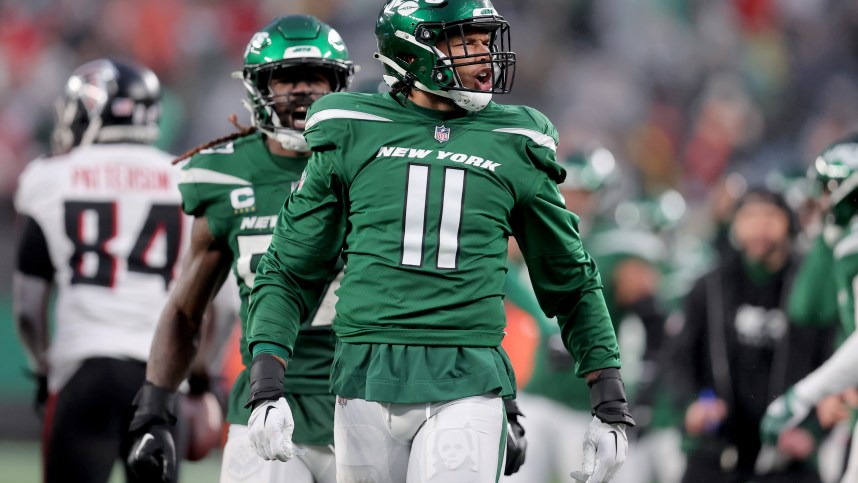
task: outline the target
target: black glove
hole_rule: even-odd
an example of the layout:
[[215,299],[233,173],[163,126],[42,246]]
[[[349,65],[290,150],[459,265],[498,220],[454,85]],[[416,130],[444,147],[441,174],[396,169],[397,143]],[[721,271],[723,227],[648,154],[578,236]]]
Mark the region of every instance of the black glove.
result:
[[524,436],[525,431],[518,421],[518,416],[523,416],[516,403],[515,400],[504,400],[504,405],[507,416],[508,428],[507,427],[506,458],[504,471],[504,475],[508,476],[517,472],[524,463],[526,454],[527,445],[527,441]]
[[134,441],[127,461],[130,471],[139,478],[148,482],[162,482],[166,483],[175,481],[177,476],[177,458],[175,444],[170,430],[176,425],[177,396],[173,392],[146,382],[136,395],[133,403],[135,410],[134,417],[129,427],[129,431]]

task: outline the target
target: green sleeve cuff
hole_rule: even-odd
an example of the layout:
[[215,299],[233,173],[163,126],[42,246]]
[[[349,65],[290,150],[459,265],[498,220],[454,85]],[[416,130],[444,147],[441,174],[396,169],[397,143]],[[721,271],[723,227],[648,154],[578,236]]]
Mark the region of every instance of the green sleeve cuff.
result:
[[284,347],[276,343],[264,342],[259,342],[252,345],[252,355],[254,357],[262,353],[268,353],[279,357],[286,361],[290,359],[289,351]]

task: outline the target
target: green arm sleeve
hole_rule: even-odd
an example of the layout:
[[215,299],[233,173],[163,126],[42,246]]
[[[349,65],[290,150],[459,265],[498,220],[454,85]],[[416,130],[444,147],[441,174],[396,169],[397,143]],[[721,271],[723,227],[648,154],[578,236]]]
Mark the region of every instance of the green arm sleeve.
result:
[[541,307],[548,317],[557,316],[564,342],[576,361],[576,374],[582,376],[595,370],[620,366],[619,351],[615,334],[602,293],[602,284],[595,263],[583,248],[577,228],[578,218],[566,209],[558,188],[547,176],[542,176],[531,198],[516,208],[513,224],[513,233],[518,241],[528,267],[535,292]]
[[315,306],[330,275],[336,264],[344,239],[345,215],[343,190],[330,159],[336,154],[335,150],[313,154],[307,165],[303,183],[286,202],[278,218],[271,244],[259,263],[250,300],[248,319],[248,343],[255,356],[254,344],[265,342],[280,345],[291,355],[300,323]]

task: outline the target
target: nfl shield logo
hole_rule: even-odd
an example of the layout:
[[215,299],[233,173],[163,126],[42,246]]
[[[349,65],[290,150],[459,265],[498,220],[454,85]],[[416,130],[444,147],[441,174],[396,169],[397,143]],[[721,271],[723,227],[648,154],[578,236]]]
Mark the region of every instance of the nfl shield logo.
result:
[[450,129],[443,126],[436,126],[435,129],[434,137],[439,143],[443,143],[449,140],[450,133]]

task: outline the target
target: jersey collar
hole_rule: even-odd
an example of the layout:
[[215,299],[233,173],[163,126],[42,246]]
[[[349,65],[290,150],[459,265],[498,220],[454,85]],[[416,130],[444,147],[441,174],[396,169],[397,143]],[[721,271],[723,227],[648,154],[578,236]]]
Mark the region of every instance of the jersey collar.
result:
[[428,117],[435,120],[440,120],[444,121],[462,118],[477,114],[477,112],[471,112],[461,109],[457,109],[450,111],[444,111],[427,108],[417,105],[402,94],[398,93],[391,93],[390,96],[395,102],[407,110],[422,116]]

